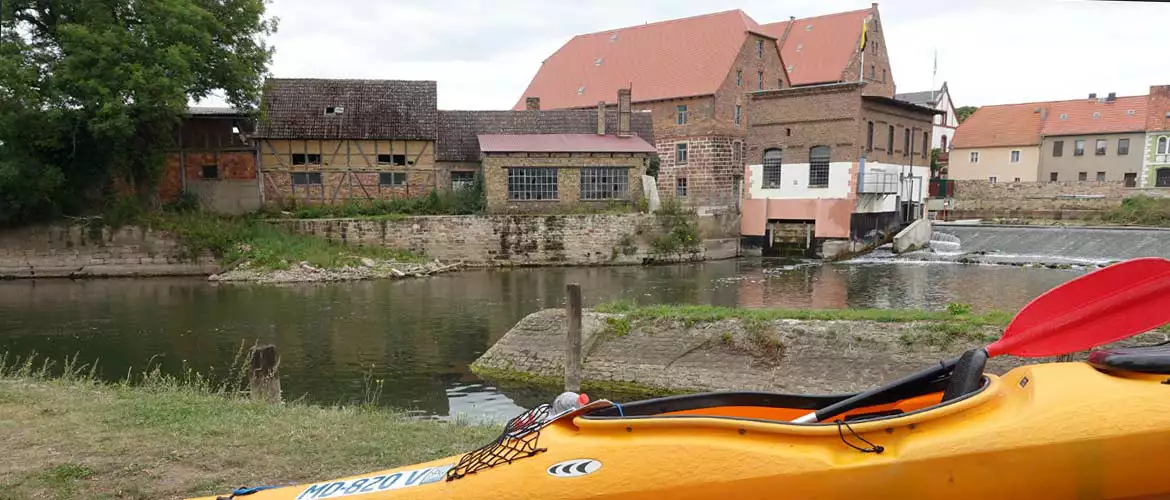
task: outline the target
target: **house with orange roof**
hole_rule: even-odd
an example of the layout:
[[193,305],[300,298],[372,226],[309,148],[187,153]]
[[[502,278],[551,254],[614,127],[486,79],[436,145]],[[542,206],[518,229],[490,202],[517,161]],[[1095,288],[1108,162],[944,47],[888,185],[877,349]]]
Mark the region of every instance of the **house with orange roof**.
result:
[[1089,98],[1048,103],[1048,112],[1041,131],[1039,181],[1058,182],[1064,181],[1095,182],[1123,181],[1127,187],[1136,187],[1143,163],[1140,147],[1145,138],[1147,95],[1118,97],[1114,92],[1104,97],[1089,93]]
[[[875,3],[869,9],[764,25],[760,25],[741,9],[575,36],[545,60],[513,109],[525,109],[529,99],[538,99],[544,109],[593,107],[621,88],[631,89],[634,112],[652,113],[659,161],[658,188],[661,197],[673,197],[703,213],[738,210],[743,191],[747,127],[751,120],[748,93],[775,90],[796,85],[815,85],[847,81],[866,81],[865,92],[892,98],[895,89]],[[868,39],[867,51],[859,49],[862,35]],[[792,81],[789,73],[801,75]]]
[[1122,182],[1128,187],[1156,183],[1156,174],[1149,170],[1150,151],[1156,151],[1156,138],[1152,144],[1146,131],[1150,126],[1147,109],[1153,97],[1147,95],[1118,97],[1114,92],[1100,98],[1094,93],[1083,99],[983,106],[959,126],[955,133],[947,176],[954,180],[983,180],[993,182]]
[[981,180],[995,182],[1036,182],[1039,177],[1041,130],[1048,113],[1048,102],[1018,104],[990,105],[981,107],[958,127],[953,138],[947,177],[953,180]]

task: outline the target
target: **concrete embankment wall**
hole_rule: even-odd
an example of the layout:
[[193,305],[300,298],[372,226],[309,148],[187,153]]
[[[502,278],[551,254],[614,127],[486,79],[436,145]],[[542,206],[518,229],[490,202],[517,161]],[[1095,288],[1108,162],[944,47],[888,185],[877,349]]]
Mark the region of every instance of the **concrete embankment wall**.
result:
[[1025,226],[965,224],[935,224],[934,231],[955,236],[959,239],[959,251],[967,253],[977,252],[1025,256],[1046,256],[1106,261],[1152,256],[1170,258],[1170,229],[1150,228],[1056,226]]
[[30,278],[164,276],[209,275],[219,271],[215,260],[207,256],[192,259],[187,257],[181,244],[168,233],[138,226],[125,226],[117,229],[83,224],[59,224],[4,230],[0,230],[0,279]]
[[698,241],[682,242],[671,247],[655,244],[655,240],[670,232],[679,221],[650,214],[591,214],[583,215],[415,216],[397,220],[340,219],[292,220],[270,221],[293,231],[348,244],[391,247],[410,250],[444,261],[461,261],[470,265],[493,266],[639,264],[650,262],[692,261],[730,258],[738,255],[738,237],[724,233],[727,227],[738,227],[738,220],[729,222],[695,216],[681,216],[698,230]]
[[[620,315],[586,312],[583,318],[583,380],[595,383],[624,383],[651,389],[681,391],[753,390],[793,393],[837,393],[864,390],[919,370],[937,361],[958,356],[965,350],[980,347],[1001,333],[997,327],[975,327],[950,341],[939,341],[947,335],[925,322],[887,323],[863,321],[817,321],[783,320],[755,323],[733,319],[693,323],[661,319],[628,322]],[[550,309],[528,315],[473,364],[472,369],[485,377],[560,380],[564,372],[565,319],[563,310]],[[988,370],[1000,374],[1015,366],[1038,361],[1003,356],[989,361]],[[1121,343],[1125,345],[1162,341],[1162,334],[1151,334]]]
[[[1125,198],[1135,196],[1170,196],[1167,189],[1151,189],[1127,188],[1121,181],[1099,182],[1003,182],[993,183],[981,180],[955,180],[954,194],[942,214],[948,220],[980,218],[1013,218],[1067,220],[1083,220],[1096,218],[1101,214],[1119,206]],[[943,202],[939,201],[934,209],[943,210]]]

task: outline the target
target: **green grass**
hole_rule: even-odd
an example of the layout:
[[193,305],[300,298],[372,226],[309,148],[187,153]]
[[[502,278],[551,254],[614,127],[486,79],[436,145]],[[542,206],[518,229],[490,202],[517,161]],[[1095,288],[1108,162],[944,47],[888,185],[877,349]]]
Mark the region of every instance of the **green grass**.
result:
[[173,232],[183,243],[188,254],[192,256],[208,252],[226,264],[246,260],[255,268],[268,269],[284,269],[295,263],[307,262],[316,267],[333,268],[355,265],[362,257],[385,260],[416,261],[421,257],[406,251],[383,247],[349,246],[312,236],[295,234],[264,222],[253,216],[220,216],[197,211],[163,212],[147,215],[145,220],[151,226]]
[[1002,326],[1010,321],[1012,314],[1000,311],[992,311],[976,314],[968,313],[969,309],[959,305],[953,307],[954,312],[938,311],[884,309],[828,309],[816,310],[735,308],[705,305],[637,305],[626,300],[599,305],[593,309],[599,312],[624,314],[633,320],[656,319],[665,319],[685,322],[689,324],[718,321],[728,319],[741,319],[749,324],[784,319],[813,320],[831,320],[897,322],[928,321],[958,323],[975,326],[989,325]]
[[469,451],[491,441],[500,431],[494,427],[415,420],[395,411],[363,405],[348,407],[322,407],[296,403],[268,405],[241,399],[238,392],[217,390],[232,384],[216,384],[200,377],[170,377],[146,371],[121,384],[96,383],[85,368],[68,362],[55,367],[43,362],[0,359],[0,449],[0,499],[160,499],[222,494],[243,485],[304,483],[416,463]]
[[1110,210],[1101,216],[1102,222],[1117,224],[1151,226],[1170,226],[1170,198],[1158,198],[1146,196],[1137,196],[1126,198],[1120,206]]

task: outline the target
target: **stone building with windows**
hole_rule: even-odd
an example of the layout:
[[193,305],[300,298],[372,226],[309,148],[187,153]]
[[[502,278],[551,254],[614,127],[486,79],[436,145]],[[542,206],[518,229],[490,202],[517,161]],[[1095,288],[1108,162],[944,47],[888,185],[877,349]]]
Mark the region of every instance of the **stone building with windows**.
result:
[[628,89],[614,93],[623,106],[576,110],[541,110],[539,100],[531,100],[527,109],[519,111],[438,111],[435,81],[363,80],[304,80],[272,79],[266,84],[261,122],[252,140],[259,163],[259,190],[265,203],[329,204],[350,201],[423,196],[435,191],[469,186],[482,172],[490,210],[497,212],[534,212],[563,210],[566,204],[634,203],[642,195],[641,180],[651,156],[652,120],[648,113],[631,114]]
[[750,245],[754,242],[766,250],[782,247],[829,258],[878,242],[897,231],[903,224],[922,218],[930,173],[932,119],[938,111],[865,91],[867,83],[851,82],[751,93],[753,116],[747,139],[747,190],[742,212],[741,233]]

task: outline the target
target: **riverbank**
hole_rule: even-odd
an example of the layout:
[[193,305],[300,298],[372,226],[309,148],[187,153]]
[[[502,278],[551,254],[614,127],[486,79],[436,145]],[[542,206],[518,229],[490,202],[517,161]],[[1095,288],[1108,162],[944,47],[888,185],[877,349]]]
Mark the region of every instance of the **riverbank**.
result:
[[[583,314],[583,385],[649,393],[738,390],[790,393],[845,393],[871,388],[996,340],[1012,316],[1002,312],[971,313],[970,308],[956,303],[944,312],[905,310],[806,310],[745,309],[704,306],[636,306],[621,303],[602,306]],[[548,309],[527,316],[472,364],[472,370],[490,380],[523,380],[533,383],[555,384],[563,376],[565,321],[563,309]],[[1002,356],[988,362],[988,370],[997,374],[1024,364],[1043,361]],[[1118,343],[1122,345],[1148,344],[1165,340],[1164,333],[1154,332]]]
[[7,451],[0,457],[0,499],[54,498],[59,500],[104,498],[169,499],[225,493],[241,486],[308,482],[425,461],[469,451],[495,438],[499,428],[416,420],[392,411],[362,407],[318,407],[301,404],[265,405],[214,393],[167,378],[149,378],[140,385],[102,384],[81,378],[52,379],[27,371],[20,375],[11,370],[0,374],[0,447]]

